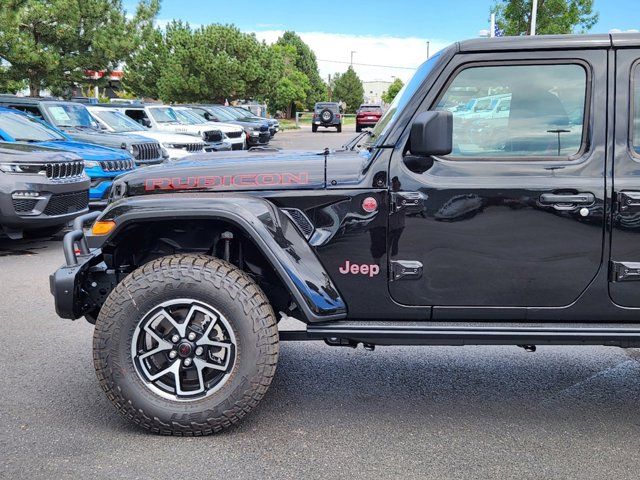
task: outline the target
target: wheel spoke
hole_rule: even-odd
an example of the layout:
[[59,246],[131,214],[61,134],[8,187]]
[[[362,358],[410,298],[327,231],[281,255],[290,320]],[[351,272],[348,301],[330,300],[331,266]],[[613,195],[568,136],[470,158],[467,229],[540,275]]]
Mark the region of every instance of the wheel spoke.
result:
[[202,359],[198,358],[194,358],[194,364],[198,370],[200,375],[204,368],[209,368],[222,371],[226,371],[229,363],[228,358],[223,365],[216,364],[214,363],[210,363]]
[[150,326],[150,322],[144,327],[144,331],[150,335],[158,344],[157,347],[139,356],[139,360],[141,361],[148,357],[160,352],[172,349],[173,345],[169,342],[163,339],[157,334],[154,332]]
[[179,323],[164,309],[162,309],[158,312],[157,316],[161,316],[171,323],[176,330],[177,330],[180,337],[185,337],[186,332],[187,322]]
[[158,379],[167,374],[172,373],[174,376],[177,385],[179,385],[179,370],[181,362],[182,361],[178,360],[173,362],[170,366],[153,375],[149,374],[147,378],[151,381],[154,381]]

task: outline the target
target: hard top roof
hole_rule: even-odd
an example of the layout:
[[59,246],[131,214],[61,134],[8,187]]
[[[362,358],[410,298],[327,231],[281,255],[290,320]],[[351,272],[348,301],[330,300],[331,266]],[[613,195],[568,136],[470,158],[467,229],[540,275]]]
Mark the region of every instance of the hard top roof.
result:
[[523,50],[534,50],[555,49],[559,50],[576,49],[620,47],[640,47],[640,33],[613,33],[611,34],[569,35],[547,35],[525,36],[515,36],[488,38],[480,38],[462,41],[457,44],[459,52],[494,51]]

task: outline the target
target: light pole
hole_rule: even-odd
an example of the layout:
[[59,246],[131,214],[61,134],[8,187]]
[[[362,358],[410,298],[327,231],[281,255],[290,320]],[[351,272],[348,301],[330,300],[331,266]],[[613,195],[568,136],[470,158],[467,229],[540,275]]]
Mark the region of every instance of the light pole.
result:
[[426,42],[427,46],[427,59],[429,59],[430,55],[430,41],[428,41]]
[[353,67],[353,57],[354,53],[358,53],[355,51],[350,51],[351,55],[350,66]]
[[536,31],[537,15],[538,0],[533,0],[532,5],[531,24],[531,28],[530,35],[536,35]]

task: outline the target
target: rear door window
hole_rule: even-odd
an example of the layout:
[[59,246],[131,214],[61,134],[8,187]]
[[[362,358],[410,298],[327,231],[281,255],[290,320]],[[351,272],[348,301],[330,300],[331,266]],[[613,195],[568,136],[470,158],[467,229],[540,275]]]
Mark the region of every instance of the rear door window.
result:
[[634,156],[640,157],[640,61],[634,67],[632,79],[632,113],[630,119],[630,146]]

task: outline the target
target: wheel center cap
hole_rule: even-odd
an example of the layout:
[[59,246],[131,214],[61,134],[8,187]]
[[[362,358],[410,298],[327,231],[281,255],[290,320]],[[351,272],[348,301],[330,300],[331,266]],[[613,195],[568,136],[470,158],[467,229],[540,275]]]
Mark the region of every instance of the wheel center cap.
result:
[[184,342],[178,345],[178,354],[183,358],[190,356],[193,350],[191,344],[187,342]]

